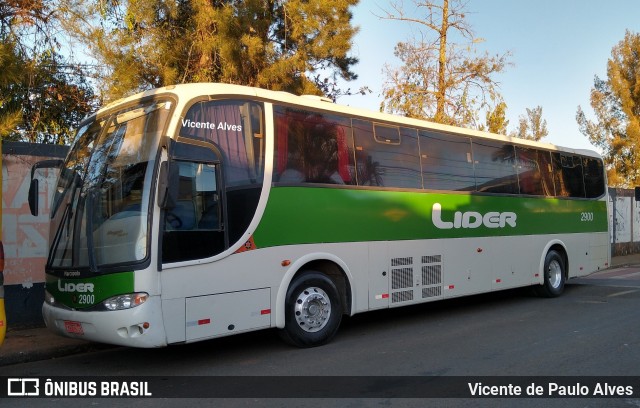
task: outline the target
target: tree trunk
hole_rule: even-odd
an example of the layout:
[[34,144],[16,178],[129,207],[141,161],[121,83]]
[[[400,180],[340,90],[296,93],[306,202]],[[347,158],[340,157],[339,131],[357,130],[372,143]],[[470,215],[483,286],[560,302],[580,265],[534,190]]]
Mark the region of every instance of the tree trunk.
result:
[[442,19],[440,33],[438,72],[438,81],[436,93],[436,99],[437,103],[435,121],[442,124],[445,117],[445,108],[446,86],[445,77],[446,79],[446,66],[447,56],[446,52],[447,48],[447,35],[449,23],[448,19],[449,17],[449,0],[444,0],[442,10]]

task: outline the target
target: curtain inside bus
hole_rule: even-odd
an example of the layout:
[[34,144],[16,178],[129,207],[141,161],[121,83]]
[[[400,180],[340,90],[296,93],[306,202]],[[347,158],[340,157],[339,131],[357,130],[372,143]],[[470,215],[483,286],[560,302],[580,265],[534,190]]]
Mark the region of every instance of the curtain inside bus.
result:
[[252,179],[255,183],[255,162],[251,165],[253,149],[247,149],[246,136],[243,130],[243,116],[240,111],[243,105],[236,102],[226,101],[227,102],[203,103],[198,103],[191,108],[182,122],[181,136],[213,143],[223,153],[225,173],[225,180],[228,185],[241,185]]

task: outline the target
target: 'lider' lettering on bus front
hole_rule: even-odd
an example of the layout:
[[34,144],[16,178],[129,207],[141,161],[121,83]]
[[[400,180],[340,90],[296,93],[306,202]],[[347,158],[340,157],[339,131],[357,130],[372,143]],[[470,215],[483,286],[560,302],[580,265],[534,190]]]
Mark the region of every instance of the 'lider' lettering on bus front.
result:
[[94,283],[65,283],[63,284],[59,279],[58,284],[58,290],[61,292],[94,292]]
[[517,214],[513,212],[488,212],[483,214],[473,211],[462,212],[458,211],[455,212],[452,221],[446,221],[442,219],[442,207],[440,203],[434,203],[432,207],[432,221],[435,227],[442,229],[465,228],[477,228],[483,225],[488,228],[504,228],[508,226],[515,228],[516,224]]

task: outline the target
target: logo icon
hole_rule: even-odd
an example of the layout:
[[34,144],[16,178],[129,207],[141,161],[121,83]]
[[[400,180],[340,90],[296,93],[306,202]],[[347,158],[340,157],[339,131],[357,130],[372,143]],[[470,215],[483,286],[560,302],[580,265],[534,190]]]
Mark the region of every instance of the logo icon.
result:
[[39,396],[39,378],[8,378],[8,396]]

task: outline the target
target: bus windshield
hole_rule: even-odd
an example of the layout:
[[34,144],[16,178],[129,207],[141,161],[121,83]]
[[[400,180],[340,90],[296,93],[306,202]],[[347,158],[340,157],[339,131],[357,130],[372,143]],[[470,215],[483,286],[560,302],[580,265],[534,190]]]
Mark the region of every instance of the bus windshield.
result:
[[59,268],[99,272],[99,268],[128,265],[144,261],[148,255],[150,186],[160,137],[163,133],[172,108],[172,102],[155,100],[136,105],[101,117],[94,117],[80,127],[61,174],[52,205],[52,223],[50,233],[51,250],[48,264],[50,268]]

